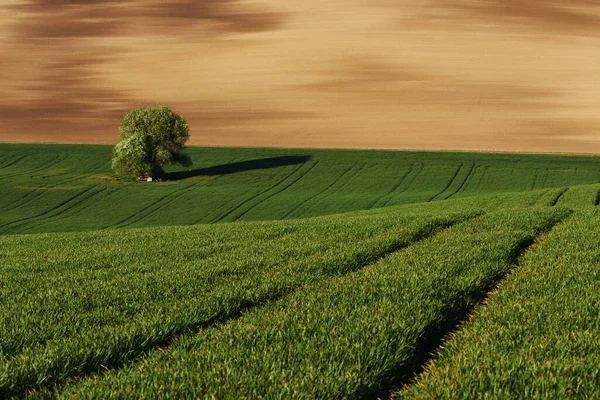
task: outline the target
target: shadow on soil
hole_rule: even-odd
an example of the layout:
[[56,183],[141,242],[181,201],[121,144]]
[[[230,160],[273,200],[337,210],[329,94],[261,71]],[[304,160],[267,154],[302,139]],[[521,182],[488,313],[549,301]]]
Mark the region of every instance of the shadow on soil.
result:
[[181,171],[165,173],[163,179],[166,181],[176,181],[199,176],[207,176],[224,175],[253,170],[276,168],[283,166],[295,165],[304,163],[310,160],[311,156],[303,155],[299,156],[285,156],[265,158],[225,164],[204,168],[196,169],[188,171]]

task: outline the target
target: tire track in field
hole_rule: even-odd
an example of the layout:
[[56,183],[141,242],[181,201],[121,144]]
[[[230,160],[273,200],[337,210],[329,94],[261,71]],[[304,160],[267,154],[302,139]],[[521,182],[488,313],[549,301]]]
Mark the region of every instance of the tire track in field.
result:
[[429,202],[433,201],[439,196],[447,190],[452,184],[462,169],[464,165],[463,163],[460,163],[458,167],[450,179],[450,180],[444,188],[439,192],[428,200],[427,201]]
[[[169,193],[148,205],[144,207],[136,213],[118,222],[102,228],[105,229],[117,228],[129,226],[146,218],[146,217],[170,204],[174,201],[197,188],[202,183],[197,182]],[[214,182],[223,177],[222,174],[210,182]]]
[[29,175],[45,170],[58,164],[63,161],[68,159],[67,155],[58,154],[54,158],[40,166],[34,167],[30,169],[23,170],[13,174],[9,175],[1,176],[0,179],[8,179],[20,176]]
[[[88,208],[96,202],[100,200],[108,197],[118,191],[120,188],[116,188],[104,187],[96,192],[90,196],[79,202],[72,207],[67,210],[51,217],[41,219],[41,220],[32,221],[28,228],[30,229],[44,224],[44,222],[51,218],[53,223],[57,221],[61,221],[66,219],[75,217],[76,214]],[[46,232],[53,232],[51,231],[43,231]]]
[[270,193],[264,198],[260,200],[252,205],[247,210],[243,212],[233,219],[233,221],[237,221],[244,215],[259,205],[272,198],[278,194],[286,190],[296,183],[302,179],[320,163],[320,160],[318,160],[313,164],[305,171],[298,177],[294,179],[290,182],[286,184],[280,189],[275,190],[274,192]]
[[536,190],[534,189],[539,188],[541,189],[545,188],[545,185],[548,178],[549,172],[548,168],[544,168],[540,173],[540,169],[536,169],[536,173],[534,181],[530,189],[531,190]]
[[549,169],[547,168],[545,168],[542,182],[541,183],[540,188],[545,188],[546,186],[547,180],[549,176]]
[[290,210],[284,215],[279,219],[286,219],[290,215],[301,207],[308,202],[317,198],[321,195],[329,190],[334,186],[356,167],[358,165],[358,161],[351,166],[347,169],[336,179],[326,187],[314,195],[307,198],[302,201],[297,205]]
[[425,164],[420,163],[418,168],[416,169],[416,173],[411,173],[407,179],[406,185],[403,181],[398,188],[403,188],[398,192],[395,191],[391,193],[389,198],[379,207],[385,207],[393,200],[399,196],[405,193],[416,180],[425,168]]
[[460,192],[464,187],[471,177],[475,169],[476,164],[472,164],[466,176],[457,189],[452,193],[444,198],[446,200],[450,198]]
[[[33,376],[28,379],[20,379],[18,385],[8,386],[9,380],[0,383],[0,397],[20,396],[24,393],[32,394],[32,391],[48,388],[58,389],[65,384],[67,379],[81,379],[97,377],[102,375],[104,371],[113,371],[143,359],[153,350],[162,349],[166,350],[177,340],[183,337],[192,336],[204,329],[227,324],[240,318],[250,310],[264,306],[290,295],[308,285],[317,281],[303,283],[274,291],[252,301],[241,298],[235,299],[236,303],[235,307],[228,307],[221,312],[205,320],[169,328],[161,328],[160,332],[149,337],[147,331],[134,332],[136,336],[129,335],[123,338],[118,357],[113,354],[107,360],[90,360],[89,356],[80,362],[73,362],[74,368],[71,373],[59,380],[53,380],[50,374],[48,379],[42,381]],[[404,250],[420,242],[435,236],[455,226],[482,216],[484,211],[476,214],[464,215],[453,220],[445,221],[430,221],[404,240],[398,239],[373,253],[358,253],[350,260],[346,260],[350,268],[341,268],[342,273],[331,272],[321,277],[318,282],[324,282],[330,279],[363,269],[394,253]]]
[[18,156],[10,156],[5,159],[0,165],[0,169],[3,169],[8,168],[29,156],[25,155],[20,156],[16,155]]
[[287,180],[299,171],[306,164],[303,163],[294,168],[292,172],[288,174],[284,177],[271,186],[267,188],[262,190],[239,203],[219,216],[215,218],[210,221],[212,223],[218,222],[223,220],[234,213],[236,211],[250,203],[261,196],[266,194],[285,182]]
[[540,173],[539,169],[537,167],[535,170],[534,177],[533,181],[529,189],[530,190],[534,190],[536,186]]
[[[49,184],[43,185],[39,185],[34,189],[31,190],[23,196],[1,207],[0,210],[7,212],[20,208],[26,205],[45,194],[49,190],[55,189],[60,189],[60,185],[64,185],[68,183],[82,181],[93,176],[94,174],[90,173],[79,176],[73,176],[69,179],[59,180],[52,182],[53,185]],[[91,170],[95,171],[103,167],[106,163],[106,160],[95,164]]]
[[153,213],[166,206],[185,194],[193,190],[198,184],[192,184],[169,193],[163,196],[126,218],[103,229],[107,229],[117,227],[121,228],[124,227],[129,226],[142,220]]
[[[83,201],[85,201],[89,198],[84,196],[91,191],[100,185],[94,185],[76,194],[68,199],[49,209],[33,216],[23,218],[0,225],[0,232],[4,234],[12,232],[30,221],[42,218],[47,219],[62,214]],[[90,197],[94,197],[97,193],[107,189],[104,188],[88,197]],[[55,212],[57,214],[51,214]]]
[[548,189],[546,190],[540,190],[540,193],[531,200],[528,204],[530,206],[539,205],[538,203],[540,202],[542,198],[550,192],[550,190]]
[[[14,173],[1,176],[1,179],[8,179],[19,176],[37,172],[38,171],[47,167],[44,164],[43,166],[31,167],[29,169],[19,170],[20,171]],[[4,167],[5,168],[7,168],[15,164],[28,157],[29,156],[24,156],[19,159]],[[50,160],[51,163],[56,160],[61,156],[57,154],[54,158]]]
[[[313,211],[318,203],[323,201],[323,200],[335,195],[337,193],[352,182],[352,181],[364,168],[368,164],[365,162],[357,162],[349,172],[351,173],[345,174],[344,179],[340,179],[336,184],[331,187],[329,191],[324,192],[324,196],[322,196],[317,200],[316,204],[307,208],[303,215],[311,215],[311,211]],[[321,213],[317,213],[317,215],[321,215]],[[358,168],[355,167],[358,165]]]
[[[56,185],[53,186],[49,185],[42,185],[30,190],[30,191],[20,198],[12,202],[0,207],[0,210],[7,211],[11,211],[22,207],[33,201],[37,198],[43,195],[48,191],[60,187]],[[74,178],[63,181],[59,181],[58,184],[63,185],[66,183],[74,181],[79,180],[79,178]],[[31,195],[35,195],[31,197]]]
[[511,255],[509,262],[510,267],[508,271],[490,279],[482,288],[468,288],[455,296],[456,300],[448,314],[446,319],[433,322],[424,329],[427,333],[417,341],[411,362],[400,370],[392,371],[393,377],[383,384],[383,390],[377,393],[373,393],[373,398],[389,398],[395,392],[416,382],[420,375],[431,361],[435,359],[443,347],[444,343],[452,339],[451,335],[460,330],[462,325],[472,317],[476,307],[480,305],[485,306],[486,301],[506,278],[510,274],[521,267],[523,258],[527,252],[553,230],[573,215],[572,209],[569,214],[551,222],[545,228],[531,236],[520,240]]
[[[214,223],[218,222],[222,215],[237,207],[239,204],[237,199],[231,199],[224,204],[223,204],[215,210],[207,215],[205,218],[201,219],[198,223]],[[244,196],[252,191],[247,191],[240,195],[240,198]],[[256,192],[252,195],[249,196],[253,197],[256,196]],[[224,212],[220,211],[222,210],[227,210]]]
[[247,199],[236,205],[219,216],[216,217],[209,222],[214,223],[222,220],[228,216],[241,207],[245,205],[258,197],[268,192],[276,187],[286,180],[298,171],[305,164],[301,164],[295,168],[292,172],[288,174],[284,177],[268,188],[261,191],[251,196]]
[[7,155],[0,157],[0,171],[3,167],[3,165],[8,163],[12,160],[13,160],[18,156],[16,155],[10,154],[12,155]]
[[[490,166],[486,165],[485,166],[479,167],[476,168],[475,175],[473,176],[476,176],[477,170],[481,171],[479,178],[475,184],[473,185],[468,185],[470,186],[472,191],[476,193],[478,193],[481,185]],[[475,178],[471,178],[472,180]]]
[[[195,221],[190,225],[204,223],[209,223],[216,222],[209,216],[216,213],[220,210],[227,207],[231,203],[235,201],[235,198],[222,205],[212,212],[205,217]],[[227,164],[245,161],[245,159],[237,157],[235,158],[231,158],[222,164]],[[219,175],[210,181],[211,185],[216,181],[221,179],[227,175]],[[109,229],[111,226],[103,228],[104,229]]]
[[562,190],[549,202],[549,206],[553,207],[556,206],[559,201],[562,197],[570,188],[567,187],[567,188],[560,189]]
[[[400,178],[397,184],[396,184],[385,194],[376,200],[369,208],[380,208],[385,206],[390,200],[393,193],[400,187],[401,187],[407,177],[413,172],[415,168],[414,164],[411,164],[409,169]],[[378,206],[379,202],[383,202],[383,204]]]
[[54,209],[55,213],[51,213],[41,216],[37,216],[26,221],[20,220],[18,225],[14,226],[3,232],[5,234],[9,234],[25,227],[29,229],[38,226],[43,225],[43,223],[49,220],[55,221],[56,220],[61,220],[68,217],[67,213],[76,207],[82,204],[87,203],[93,198],[109,189],[105,187],[91,193],[91,194],[78,198],[77,201],[73,201],[61,210]]
[[14,210],[22,207],[28,204],[44,194],[48,189],[47,187],[38,187],[28,191],[25,195],[1,207],[0,206],[0,210],[6,212]]

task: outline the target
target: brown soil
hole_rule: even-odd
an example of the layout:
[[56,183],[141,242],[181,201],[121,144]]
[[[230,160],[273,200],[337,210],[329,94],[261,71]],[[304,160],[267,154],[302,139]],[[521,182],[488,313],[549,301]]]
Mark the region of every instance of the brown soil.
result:
[[48,0],[0,0],[0,141],[115,143],[119,121],[127,110],[144,105],[167,104],[190,122],[192,145],[389,148],[600,153],[600,8],[594,0],[425,0],[417,2],[381,0],[186,0],[175,3],[134,0],[79,2]]

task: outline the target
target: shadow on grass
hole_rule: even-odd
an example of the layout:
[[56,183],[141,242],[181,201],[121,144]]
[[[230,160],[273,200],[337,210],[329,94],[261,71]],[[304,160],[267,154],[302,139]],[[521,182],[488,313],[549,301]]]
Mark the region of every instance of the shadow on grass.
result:
[[265,158],[219,165],[205,168],[195,169],[188,171],[181,171],[165,173],[163,177],[164,181],[176,181],[199,176],[207,176],[224,175],[253,170],[276,168],[278,167],[301,164],[306,162],[312,157],[305,155],[295,155],[291,156],[285,156]]

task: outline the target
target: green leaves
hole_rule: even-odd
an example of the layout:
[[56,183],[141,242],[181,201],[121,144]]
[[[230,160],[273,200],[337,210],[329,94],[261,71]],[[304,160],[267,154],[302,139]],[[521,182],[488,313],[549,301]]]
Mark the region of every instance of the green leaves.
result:
[[120,129],[120,142],[114,147],[112,167],[115,172],[124,176],[138,177],[147,175],[152,176],[157,176],[163,173],[162,165],[173,163],[187,166],[191,165],[191,159],[180,154],[185,147],[185,143],[189,137],[189,128],[184,119],[166,107],[156,107],[156,108],[145,107],[130,112],[125,116]]

